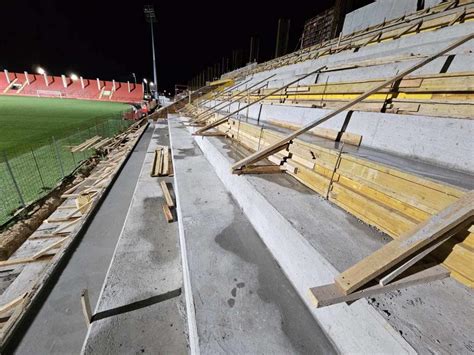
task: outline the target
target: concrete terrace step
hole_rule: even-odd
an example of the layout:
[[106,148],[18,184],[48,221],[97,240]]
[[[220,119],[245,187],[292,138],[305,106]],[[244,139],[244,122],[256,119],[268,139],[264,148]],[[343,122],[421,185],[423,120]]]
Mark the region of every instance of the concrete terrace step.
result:
[[167,223],[162,211],[162,205],[165,201],[159,183],[163,179],[169,182],[173,178],[157,178],[149,176],[152,169],[156,145],[168,145],[168,129],[166,124],[156,124],[130,205],[127,217],[114,252],[93,318],[95,319],[89,328],[82,352],[86,354],[111,354],[152,353],[163,353],[184,354],[188,352],[187,336],[185,330],[184,297],[180,292],[182,288],[182,274],[177,225]]
[[[309,288],[331,282],[337,274],[380,247],[390,239],[323,199],[286,174],[254,176],[250,175],[235,176],[231,174],[230,164],[242,157],[230,141],[219,137],[195,137],[195,141],[225,186],[239,205],[314,317],[339,351],[373,353],[387,352],[391,353],[420,352],[466,352],[473,336],[473,331],[470,326],[470,317],[465,314],[467,309],[474,309],[473,291],[450,279],[417,286],[375,297],[370,300],[361,299],[349,306],[342,304],[320,309],[314,307],[309,296]],[[186,129],[177,117],[169,120],[174,143],[174,134],[190,138],[191,128]],[[218,219],[221,211],[217,211],[208,218]],[[442,324],[450,324],[449,328]]]
[[333,346],[310,313],[261,239],[219,178],[185,127],[173,119],[170,123],[171,144],[173,151],[176,190],[184,272],[190,345],[192,353],[238,353],[242,354],[257,353],[334,353]]

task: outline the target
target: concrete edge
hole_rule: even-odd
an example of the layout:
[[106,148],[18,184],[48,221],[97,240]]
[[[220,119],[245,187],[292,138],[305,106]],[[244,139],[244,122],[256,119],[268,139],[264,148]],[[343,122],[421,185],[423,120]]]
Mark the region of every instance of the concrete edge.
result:
[[[127,212],[121,229],[120,234],[115,245],[113,255],[109,263],[106,274],[105,273],[104,279],[100,293],[99,293],[96,305],[95,305],[93,314],[97,313],[98,311],[99,304],[106,286],[106,281],[109,275],[110,271],[115,259],[117,248],[119,244],[119,240],[121,239],[125,226],[130,213],[133,200],[133,196],[134,196],[138,186],[139,179],[143,171],[145,164],[145,160],[144,158],[138,177],[134,190],[132,197],[130,200]],[[81,350],[81,354],[84,354],[86,344],[89,337],[92,326],[90,324],[87,329],[87,332],[83,342],[83,345]],[[142,138],[143,133],[137,141],[138,142]],[[149,123],[148,122],[147,127],[143,132],[144,133],[148,127]],[[130,156],[133,151],[135,149],[131,149]]]
[[[194,300],[192,290],[187,254],[185,232],[184,233],[183,216],[179,201],[181,201],[178,185],[175,174],[173,178],[174,182],[173,187],[176,199],[176,209],[179,235],[179,239],[181,254],[181,258],[183,277],[183,287],[185,299],[188,330],[188,337],[190,352],[190,354],[196,355],[200,355],[199,338],[197,328]],[[168,129],[172,160],[174,165],[173,146],[173,137],[169,128],[169,119],[168,122]]]
[[[244,176],[238,176],[231,174],[230,163],[206,137],[195,137],[196,142],[220,179],[239,204],[264,243],[272,254],[293,286],[323,330],[339,352],[344,353],[416,353],[407,341],[370,305],[366,299],[362,299],[349,306],[342,304],[320,309],[315,309],[308,288],[332,282],[334,278],[339,272],[298,232]],[[188,127],[190,133],[195,129]]]

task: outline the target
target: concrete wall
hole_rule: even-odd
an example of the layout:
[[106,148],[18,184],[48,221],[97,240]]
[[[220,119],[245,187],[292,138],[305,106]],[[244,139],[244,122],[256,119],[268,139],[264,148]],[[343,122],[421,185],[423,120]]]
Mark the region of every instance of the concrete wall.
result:
[[412,13],[417,11],[417,0],[377,0],[377,1],[347,14],[345,18],[343,28],[342,30],[343,34],[347,34],[361,30],[374,25]]

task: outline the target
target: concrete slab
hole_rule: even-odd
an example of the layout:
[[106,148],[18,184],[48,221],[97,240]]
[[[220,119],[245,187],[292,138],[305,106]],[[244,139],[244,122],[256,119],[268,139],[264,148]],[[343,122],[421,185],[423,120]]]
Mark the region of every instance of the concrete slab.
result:
[[[150,177],[154,159],[154,153],[158,145],[168,145],[168,128],[166,123],[156,125],[148,148],[126,220],[110,265],[94,315],[95,319],[89,329],[83,349],[83,354],[124,353],[156,352],[182,354],[187,353],[187,338],[185,332],[184,302],[181,294],[182,280],[181,261],[178,242],[178,231],[176,223],[168,223],[163,215],[162,206],[165,202],[159,183],[162,180],[170,182],[171,178]],[[159,297],[172,292],[171,298],[163,300]]]
[[[315,286],[331,282],[333,277],[330,273],[340,272],[374,251],[391,239],[321,198],[315,193],[285,174],[258,176],[247,175],[237,176],[230,174],[230,164],[242,157],[226,139],[196,137],[196,141],[226,186],[236,199],[289,278],[303,294],[309,285]],[[417,352],[445,353],[449,352],[464,353],[472,349],[473,328],[472,323],[474,304],[474,291],[450,279],[422,285],[376,297],[369,300],[360,300],[350,306],[338,305],[318,310],[313,309],[313,313],[324,328],[329,326],[336,346],[350,341],[356,333],[359,341],[371,341],[372,351],[366,348],[363,352],[378,352],[392,340],[390,333],[382,336],[378,327],[390,328],[406,339]],[[370,314],[369,304],[379,312],[379,320],[368,318]],[[346,327],[342,341],[338,334],[342,327]],[[382,327],[381,317],[388,322]],[[371,327],[365,330],[369,333],[364,334],[364,326]],[[350,328],[353,321],[357,328]],[[356,348],[354,344],[350,351],[354,352]],[[299,250],[294,246],[301,243]],[[304,261],[307,256],[313,260]],[[332,319],[325,319],[331,313]],[[307,249],[312,249],[312,255]],[[395,351],[393,346],[389,351]],[[297,240],[302,237],[303,242]]]
[[80,297],[82,289],[88,288],[92,306],[96,303],[116,243],[125,218],[138,176],[152,132],[150,128],[143,135],[82,238],[81,242],[73,254],[48,295],[46,295],[42,306],[27,324],[24,334],[16,338],[9,351],[19,354],[60,354],[79,353],[87,330],[81,308]]
[[171,120],[170,129],[175,165],[175,188],[177,192],[180,230],[187,257],[186,284],[188,319],[195,324],[189,324],[190,334],[194,332],[195,338],[190,340],[192,350],[204,353],[334,353],[333,347],[284,274],[245,216],[219,179],[185,127]]

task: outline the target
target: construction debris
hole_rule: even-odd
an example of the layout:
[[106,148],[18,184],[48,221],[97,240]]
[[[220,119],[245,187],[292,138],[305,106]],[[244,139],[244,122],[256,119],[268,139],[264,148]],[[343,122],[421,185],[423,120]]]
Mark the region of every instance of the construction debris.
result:
[[[146,121],[139,121],[131,126],[126,131],[115,137],[101,142],[101,146],[107,158],[99,162],[88,177],[79,181],[60,196],[65,200],[48,219],[43,221],[42,225],[34,232],[28,238],[12,256],[7,260],[0,262],[0,267],[9,267],[16,278],[4,291],[0,297],[0,311],[5,308],[10,310],[0,321],[0,348],[6,343],[21,319],[25,316],[31,305],[32,301],[43,287],[67,249],[78,235],[90,214],[101,199],[105,196],[105,192],[137,142],[146,127]],[[97,136],[72,149],[77,151],[91,147],[99,141],[101,137]],[[36,265],[29,268],[28,265]]]
[[[452,235],[470,228],[474,220],[474,191],[470,191],[443,210],[417,226],[414,230],[389,243],[337,276],[334,283],[312,288],[311,291],[315,299],[315,303],[319,307],[341,302],[346,302],[378,293],[386,292],[413,284],[427,282],[448,276],[450,272],[444,267],[440,265],[413,273],[409,272],[417,267],[419,261],[433,250],[440,246],[439,239],[448,240]],[[381,275],[383,281],[373,286],[365,286]],[[388,271],[389,278],[382,277]],[[408,273],[410,276],[400,277]],[[395,271],[390,270],[395,267]]]
[[102,137],[98,136],[95,136],[91,138],[76,146],[71,147],[70,151],[73,153],[78,152],[82,152],[88,149],[93,148],[91,147],[98,143],[97,142],[101,141]]

